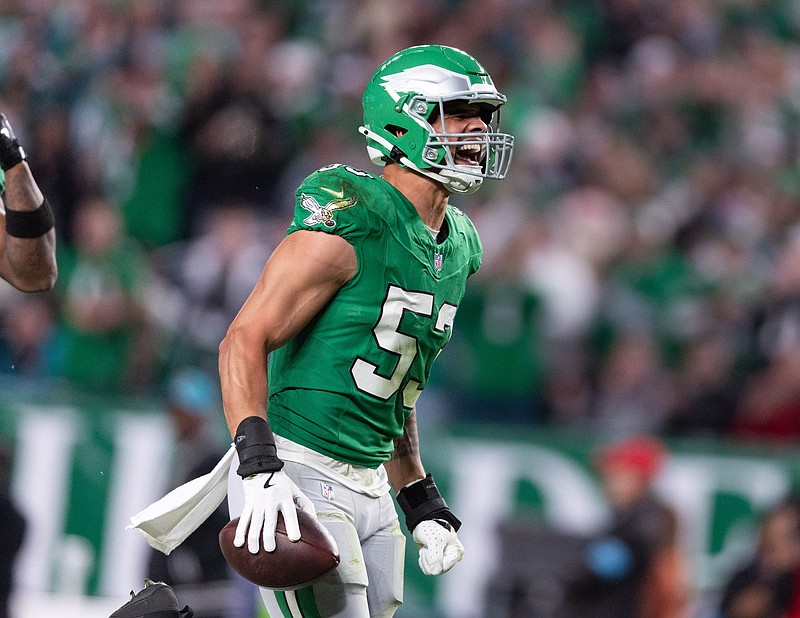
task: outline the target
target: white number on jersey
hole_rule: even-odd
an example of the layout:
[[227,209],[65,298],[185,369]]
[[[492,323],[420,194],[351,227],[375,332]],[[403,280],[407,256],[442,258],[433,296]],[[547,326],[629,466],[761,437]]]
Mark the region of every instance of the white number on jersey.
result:
[[[399,357],[393,371],[387,378],[378,374],[378,366],[360,357],[356,359],[351,368],[351,374],[358,388],[385,401],[396,394],[407,375],[418,352],[417,338],[399,331],[401,321],[405,311],[432,318],[434,309],[434,297],[430,293],[404,290],[398,286],[390,285],[378,322],[372,331],[379,348]],[[440,310],[434,328],[441,333],[448,327],[452,328],[457,306],[445,303]],[[412,379],[403,390],[403,405],[407,408],[412,408],[421,393],[420,382]]]

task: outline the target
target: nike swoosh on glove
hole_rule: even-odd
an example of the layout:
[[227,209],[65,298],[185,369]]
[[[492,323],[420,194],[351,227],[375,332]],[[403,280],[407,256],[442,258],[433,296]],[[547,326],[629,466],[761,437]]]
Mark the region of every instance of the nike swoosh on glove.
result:
[[258,553],[260,544],[268,552],[274,551],[276,545],[275,536],[278,513],[282,512],[287,536],[292,542],[301,539],[296,507],[316,517],[315,508],[309,498],[305,496],[291,479],[282,471],[256,473],[243,479],[244,505],[234,537],[234,546],[243,547],[246,538],[248,550],[254,554]]
[[435,519],[421,521],[414,529],[412,535],[419,549],[419,566],[425,575],[440,575],[452,569],[454,565],[462,559],[464,554],[464,548],[452,526],[447,521]]

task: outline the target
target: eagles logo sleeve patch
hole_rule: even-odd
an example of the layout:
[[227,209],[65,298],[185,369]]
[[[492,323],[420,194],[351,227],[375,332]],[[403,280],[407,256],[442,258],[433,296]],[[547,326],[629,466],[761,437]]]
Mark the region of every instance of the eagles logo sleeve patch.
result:
[[321,186],[321,190],[331,194],[333,198],[323,206],[318,199],[303,192],[300,198],[300,206],[310,213],[303,221],[304,225],[312,226],[320,223],[329,229],[335,227],[336,223],[333,213],[345,209],[350,208],[356,204],[358,200],[355,196],[345,198],[343,190],[334,191]]

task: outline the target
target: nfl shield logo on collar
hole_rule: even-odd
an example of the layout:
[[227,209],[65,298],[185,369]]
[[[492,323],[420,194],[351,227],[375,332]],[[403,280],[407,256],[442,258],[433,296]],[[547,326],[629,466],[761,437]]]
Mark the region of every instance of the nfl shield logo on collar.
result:
[[321,491],[323,498],[329,501],[334,501],[334,489],[331,483],[325,482],[321,482]]
[[443,266],[443,256],[441,253],[437,252],[434,255],[434,267],[436,271],[437,272],[442,271],[441,270]]

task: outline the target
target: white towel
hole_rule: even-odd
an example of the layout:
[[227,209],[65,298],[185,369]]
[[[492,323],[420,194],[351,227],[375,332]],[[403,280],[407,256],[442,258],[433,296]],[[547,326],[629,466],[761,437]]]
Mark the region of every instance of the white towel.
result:
[[211,472],[179,486],[157,501],[130,518],[131,524],[127,529],[138,529],[142,534],[149,545],[167,555],[178,546],[208,518],[222,502],[227,494],[227,479],[231,461],[235,453],[233,444]]

